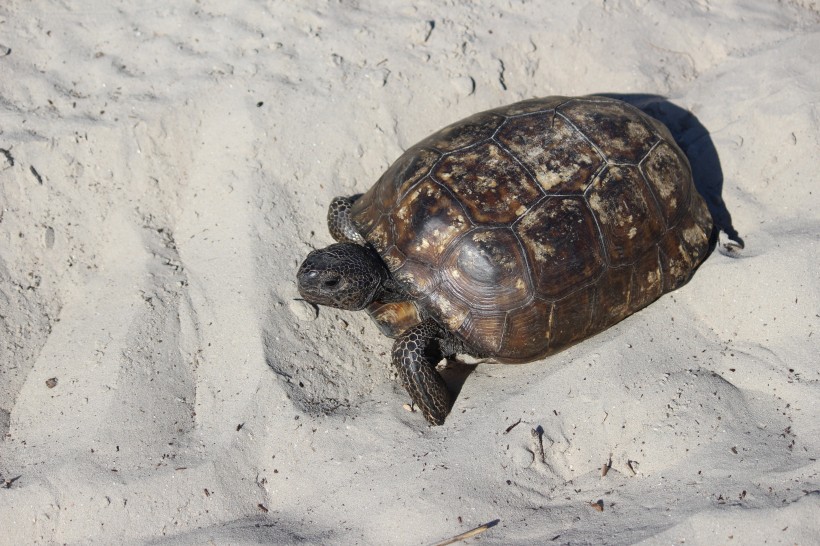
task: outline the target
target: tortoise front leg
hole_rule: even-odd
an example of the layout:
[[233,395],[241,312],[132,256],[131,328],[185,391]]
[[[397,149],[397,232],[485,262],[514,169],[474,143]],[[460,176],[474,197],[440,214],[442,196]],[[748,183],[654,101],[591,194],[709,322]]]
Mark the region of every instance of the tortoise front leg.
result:
[[350,216],[350,210],[354,200],[349,197],[336,197],[331,201],[328,212],[327,218],[329,231],[331,235],[336,241],[353,243],[361,245],[365,245],[365,240],[358,232]]
[[449,356],[455,352],[455,340],[452,335],[444,331],[439,324],[428,318],[404,332],[395,342],[392,355],[393,364],[397,367],[402,383],[413,401],[421,410],[425,418],[433,425],[442,425],[452,403],[449,391],[443,379],[434,367],[443,356]]

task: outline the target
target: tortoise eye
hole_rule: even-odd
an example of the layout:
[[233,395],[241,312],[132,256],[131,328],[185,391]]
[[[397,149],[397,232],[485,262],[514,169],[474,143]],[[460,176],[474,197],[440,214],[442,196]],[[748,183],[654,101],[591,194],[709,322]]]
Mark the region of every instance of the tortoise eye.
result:
[[337,277],[333,277],[333,278],[328,279],[323,282],[323,286],[326,288],[332,288],[336,287],[339,283],[341,278]]

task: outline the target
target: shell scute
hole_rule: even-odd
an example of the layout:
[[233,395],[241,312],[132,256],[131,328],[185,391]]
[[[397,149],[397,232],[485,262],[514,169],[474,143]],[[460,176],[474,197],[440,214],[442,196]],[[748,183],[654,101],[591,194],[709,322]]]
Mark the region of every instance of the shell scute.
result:
[[427,264],[435,265],[448,248],[449,243],[459,235],[470,229],[471,225],[458,201],[446,190],[438,184],[429,179],[425,179],[411,190],[395,207],[389,217],[395,228],[397,247],[410,257]]
[[606,266],[599,231],[582,197],[549,197],[538,204],[521,219],[514,228],[526,251],[532,271],[533,283],[538,294],[549,299],[558,299],[585,282],[590,282],[599,275]]
[[465,147],[474,145],[480,142],[491,138],[503,121],[505,117],[489,111],[473,115],[460,122],[450,125],[421,141],[417,146],[427,148],[432,148],[441,152],[451,152]]
[[596,332],[618,322],[632,313],[631,303],[632,299],[632,280],[633,266],[624,267],[610,267],[599,277],[594,285],[594,310],[589,323],[589,330]]
[[595,285],[587,285],[558,301],[554,302],[550,316],[548,333],[549,337],[549,351],[553,352],[581,340],[589,335],[590,324],[594,317]]
[[659,258],[657,246],[653,246],[634,264],[633,269],[631,282],[629,307],[633,312],[644,307],[662,295],[664,286],[662,272],[661,263]]
[[439,271],[429,266],[412,259],[406,259],[402,265],[397,269],[392,271],[394,278],[402,284],[413,298],[419,300],[425,297],[436,289],[441,282]]
[[507,313],[504,337],[504,345],[507,353],[515,356],[515,360],[529,360],[543,354],[548,350],[549,342],[549,318],[553,304],[539,300],[535,300],[529,304],[512,310]]
[[505,315],[496,313],[488,314],[472,310],[467,316],[461,326],[455,332],[463,337],[468,344],[482,354],[501,356],[507,353],[502,345],[504,341],[504,333]]
[[545,192],[562,194],[571,193],[582,193],[593,176],[603,164],[604,160],[601,155],[577,129],[553,111],[523,116],[508,120],[502,127],[496,136],[497,140],[513,153],[518,160],[529,169]]
[[619,266],[633,262],[651,246],[657,244],[658,239],[665,230],[664,223],[660,217],[654,197],[648,189],[638,168],[630,166],[610,166],[597,177],[588,190],[587,199],[603,234],[610,265]]
[[476,228],[461,239],[452,248],[441,264],[442,277],[451,292],[463,301],[468,302],[472,309],[488,311],[512,309],[525,303],[532,296],[525,260],[517,243],[515,235],[508,228],[498,229],[490,229]]
[[542,196],[529,175],[508,153],[495,144],[489,142],[454,153],[443,158],[434,171],[433,176],[454,193],[476,223],[488,223],[509,224],[524,213],[530,205]]
[[689,200],[692,189],[691,184],[685,183],[692,177],[688,169],[688,164],[683,162],[676,151],[667,142],[660,142],[647,156],[640,164],[640,168],[652,190],[662,211],[667,227],[673,227],[684,213]]
[[588,98],[590,99],[576,99],[558,108],[559,112],[575,125],[584,135],[600,149],[608,161],[615,163],[638,163],[659,139],[642,118],[643,114],[633,107],[621,102],[604,99]]

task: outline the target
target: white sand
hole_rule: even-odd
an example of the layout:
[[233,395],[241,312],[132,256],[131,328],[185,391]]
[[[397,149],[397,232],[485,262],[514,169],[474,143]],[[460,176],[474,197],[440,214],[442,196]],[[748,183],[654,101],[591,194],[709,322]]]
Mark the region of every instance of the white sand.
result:
[[[512,2],[502,8],[479,7],[477,2],[290,2],[139,2],[9,1],[0,8],[0,165],[0,544],[236,544],[289,543],[430,544],[499,518],[479,543],[816,544],[820,533],[820,363],[820,332],[818,136],[820,132],[820,8],[815,0]],[[659,94],[694,114],[711,133],[725,177],[722,196],[747,247],[742,260],[713,253],[690,284],[595,338],[542,362],[521,366],[480,365],[468,378],[445,426],[434,428],[401,407],[408,398],[393,379],[388,359],[391,344],[363,314],[322,309],[317,317],[297,299],[293,272],[309,250],[331,242],[323,218],[332,196],[364,192],[401,151],[430,132],[471,113],[534,96],[595,92]],[[543,429],[544,460],[531,434]]]

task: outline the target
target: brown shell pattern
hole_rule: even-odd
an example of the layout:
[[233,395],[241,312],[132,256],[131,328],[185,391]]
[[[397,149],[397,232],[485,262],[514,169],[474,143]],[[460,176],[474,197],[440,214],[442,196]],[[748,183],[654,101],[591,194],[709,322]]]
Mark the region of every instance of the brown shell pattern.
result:
[[371,314],[391,327],[384,331],[395,334],[425,315],[433,316],[480,354],[506,361],[528,361],[554,352],[603,330],[686,282],[707,253],[713,223],[701,196],[694,189],[689,164],[664,127],[635,108],[617,100],[600,97],[533,99],[478,114],[438,131],[404,153],[353,206],[352,217],[363,236],[377,249],[394,275],[416,299],[415,304],[372,305]]

